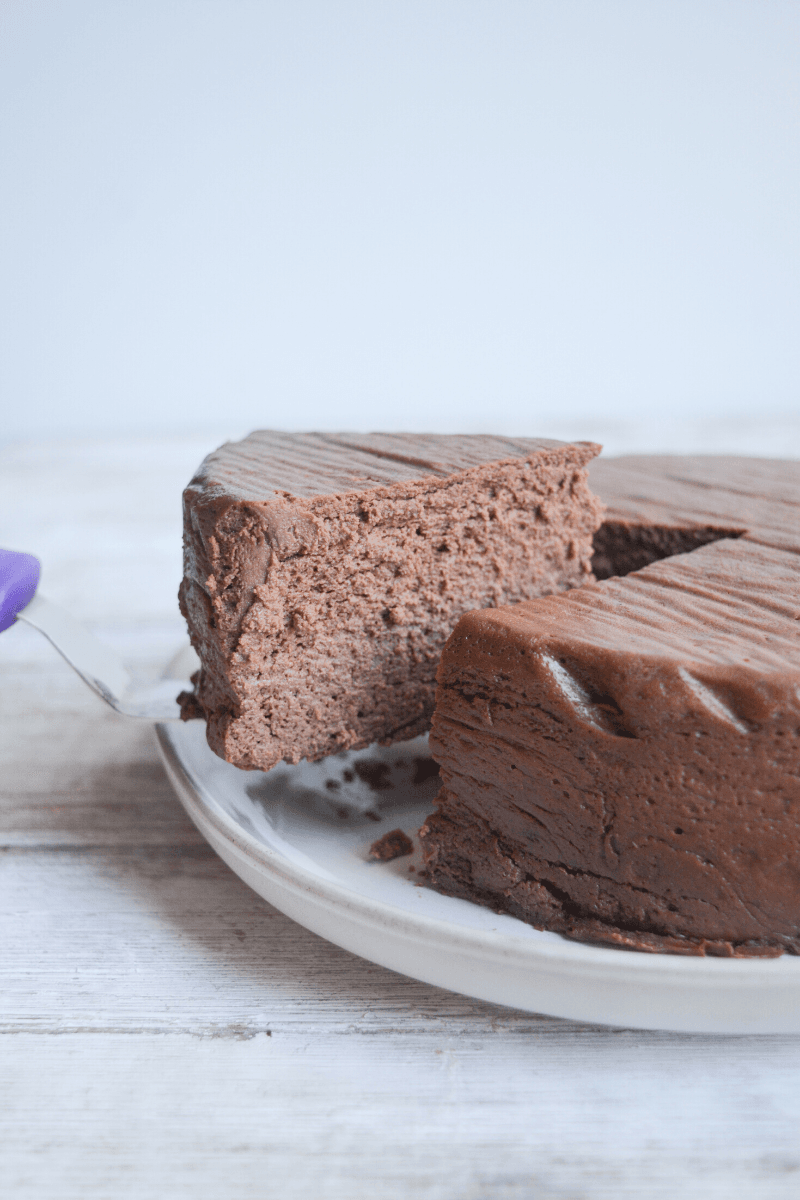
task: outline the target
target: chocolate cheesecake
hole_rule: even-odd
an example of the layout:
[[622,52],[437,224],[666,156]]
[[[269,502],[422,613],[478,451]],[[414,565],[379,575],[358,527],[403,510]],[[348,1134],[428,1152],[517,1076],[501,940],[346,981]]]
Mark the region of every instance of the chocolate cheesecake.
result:
[[586,466],[600,448],[592,444],[480,436],[296,434],[260,431],[213,453],[184,492],[185,571],[179,600],[201,663],[194,696],[186,698],[187,715],[205,715],[209,745],[221,756],[240,767],[267,769],[281,760],[316,759],[346,749],[413,737],[429,727],[434,701],[436,668],[446,639],[463,612],[577,588],[592,578],[593,536],[601,521],[601,505],[587,488]]
[[594,573],[598,579],[626,574],[655,560],[694,549],[724,537],[736,537],[796,553],[800,552],[800,462],[732,456],[708,456],[633,455],[594,460],[589,469],[590,485],[606,505],[605,520],[595,536]]
[[595,462],[589,476],[609,509],[595,540],[595,571],[609,578],[576,591],[463,616],[443,652],[430,746],[443,774],[436,812],[421,831],[430,882],[439,890],[485,904],[566,936],[642,950],[733,956],[768,955],[800,951],[800,463],[731,459],[641,457]]

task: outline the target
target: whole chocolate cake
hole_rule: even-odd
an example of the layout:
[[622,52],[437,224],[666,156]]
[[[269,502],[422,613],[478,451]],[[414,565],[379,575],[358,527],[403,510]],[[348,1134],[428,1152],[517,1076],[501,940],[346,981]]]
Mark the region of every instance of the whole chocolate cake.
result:
[[187,714],[206,716],[209,743],[218,754],[240,767],[267,769],[282,759],[319,758],[341,750],[412,737],[428,728],[433,708],[436,670],[444,642],[462,612],[575,588],[592,579],[593,536],[600,523],[601,507],[586,485],[586,466],[599,446],[483,436],[289,434],[262,431],[212,453],[190,484],[184,496],[185,571],[179,600],[202,664],[194,696],[186,699]]
[[611,578],[565,594],[463,616],[444,650],[431,741],[444,781],[434,814],[421,831],[430,880],[439,889],[513,914],[541,928],[636,949],[733,956],[798,953],[800,944],[800,464],[740,459],[642,457],[595,462],[590,479],[608,505],[606,521],[594,540],[596,573]]

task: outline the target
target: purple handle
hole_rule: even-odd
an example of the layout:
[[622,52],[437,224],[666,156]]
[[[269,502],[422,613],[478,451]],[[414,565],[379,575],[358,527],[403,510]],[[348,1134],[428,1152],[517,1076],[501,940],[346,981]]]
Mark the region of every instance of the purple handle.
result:
[[17,614],[32,600],[38,585],[40,574],[40,564],[36,558],[28,554],[0,549],[0,633],[8,628],[15,622]]

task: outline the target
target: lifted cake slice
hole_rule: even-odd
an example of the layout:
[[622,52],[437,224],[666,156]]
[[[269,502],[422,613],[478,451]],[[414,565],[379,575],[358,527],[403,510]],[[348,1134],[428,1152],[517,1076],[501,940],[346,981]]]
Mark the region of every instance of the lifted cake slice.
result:
[[742,540],[728,539],[571,593],[463,616],[444,650],[430,746],[443,774],[437,810],[421,831],[431,881],[439,890],[505,911],[544,929],[639,949],[741,956],[800,950],[800,555]]
[[600,522],[602,507],[586,486],[586,465],[600,449],[597,445],[482,436],[295,434],[260,431],[209,456],[187,489],[184,500],[185,570],[180,603],[201,661],[196,700],[207,721],[209,743],[218,754],[240,767],[267,769],[282,759],[294,762],[380,741],[410,738],[427,729],[433,708],[436,669],[441,650],[458,617],[469,609],[503,604],[579,586],[591,579],[592,537]]

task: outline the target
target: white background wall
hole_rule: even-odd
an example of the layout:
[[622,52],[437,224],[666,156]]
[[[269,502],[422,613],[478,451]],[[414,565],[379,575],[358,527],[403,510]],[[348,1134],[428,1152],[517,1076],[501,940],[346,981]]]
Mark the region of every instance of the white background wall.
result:
[[3,439],[168,432],[214,425],[238,434],[253,426],[551,431],[569,426],[590,436],[598,422],[721,420],[784,424],[798,414],[800,300],[799,167],[800,2],[777,0],[94,0],[2,0],[0,7],[0,378]]

